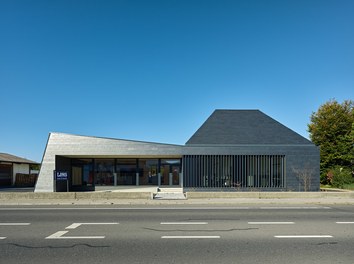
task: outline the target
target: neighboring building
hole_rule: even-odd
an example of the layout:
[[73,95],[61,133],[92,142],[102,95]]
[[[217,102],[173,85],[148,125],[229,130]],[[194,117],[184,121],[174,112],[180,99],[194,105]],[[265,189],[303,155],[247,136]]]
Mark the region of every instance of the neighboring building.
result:
[[6,186],[6,187],[18,185],[19,186],[30,185],[34,186],[36,178],[37,178],[38,172],[39,163],[26,159],[9,154],[5,153],[0,153],[0,186],[2,187]]
[[319,191],[319,166],[320,160],[319,149],[311,142],[258,110],[216,110],[187,142],[185,145],[175,145],[116,139],[83,136],[58,133],[50,133],[42,163],[41,169],[35,191],[40,192],[54,191],[53,176],[53,171],[62,172],[68,175],[68,185],[70,191],[94,190],[95,186],[108,185],[114,186],[125,185],[181,186],[186,190],[238,190]]

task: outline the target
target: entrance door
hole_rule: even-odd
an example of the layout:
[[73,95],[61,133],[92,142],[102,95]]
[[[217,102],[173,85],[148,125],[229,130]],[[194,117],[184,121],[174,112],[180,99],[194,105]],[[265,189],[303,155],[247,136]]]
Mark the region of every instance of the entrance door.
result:
[[161,181],[161,185],[170,185],[170,178],[171,166],[168,164],[161,164],[160,169]]
[[161,175],[161,185],[175,185],[180,186],[179,177],[181,163],[180,159],[161,159],[160,171]]
[[175,185],[180,185],[180,166],[171,165],[172,179],[172,184]]
[[180,166],[173,165],[169,164],[163,164],[165,165],[161,165],[160,169],[161,175],[161,185],[178,185],[180,184],[179,180]]
[[158,159],[139,159],[139,185],[158,185]]

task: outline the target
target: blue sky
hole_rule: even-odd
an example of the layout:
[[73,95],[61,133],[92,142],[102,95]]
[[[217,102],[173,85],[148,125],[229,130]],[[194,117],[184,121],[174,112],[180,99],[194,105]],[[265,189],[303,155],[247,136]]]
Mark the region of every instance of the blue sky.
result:
[[320,105],[333,98],[341,102],[346,99],[354,99],[354,1],[332,0],[256,1],[192,0],[134,1],[51,0],[37,1],[0,0],[0,118],[1,122],[0,151],[40,161],[50,132],[57,132],[167,143],[184,144],[195,131],[215,109],[259,109],[303,136],[308,137],[307,127],[311,113],[317,110]]

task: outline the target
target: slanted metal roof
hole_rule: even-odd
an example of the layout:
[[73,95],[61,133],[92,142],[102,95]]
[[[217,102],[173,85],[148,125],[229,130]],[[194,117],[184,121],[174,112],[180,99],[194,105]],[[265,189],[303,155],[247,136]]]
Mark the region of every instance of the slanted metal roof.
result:
[[253,145],[283,145],[312,144],[312,142],[298,134],[262,112],[258,110],[215,110],[212,114],[187,142],[186,145],[238,145],[242,144]]
[[5,153],[0,153],[0,162],[7,162],[16,163],[33,164],[40,164],[40,163],[23,158],[9,154]]

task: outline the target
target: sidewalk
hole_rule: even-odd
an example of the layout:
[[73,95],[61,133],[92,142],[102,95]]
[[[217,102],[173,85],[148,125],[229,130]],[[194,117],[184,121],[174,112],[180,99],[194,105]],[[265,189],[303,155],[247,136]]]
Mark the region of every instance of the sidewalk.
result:
[[141,205],[156,206],[167,205],[203,206],[210,205],[238,206],[255,205],[304,205],[354,205],[354,192],[256,192],[192,192],[186,193],[187,200],[153,200],[153,192],[144,192],[110,192],[60,193],[27,193],[23,192],[15,193],[8,192],[0,193],[0,206],[23,205],[117,205]]

